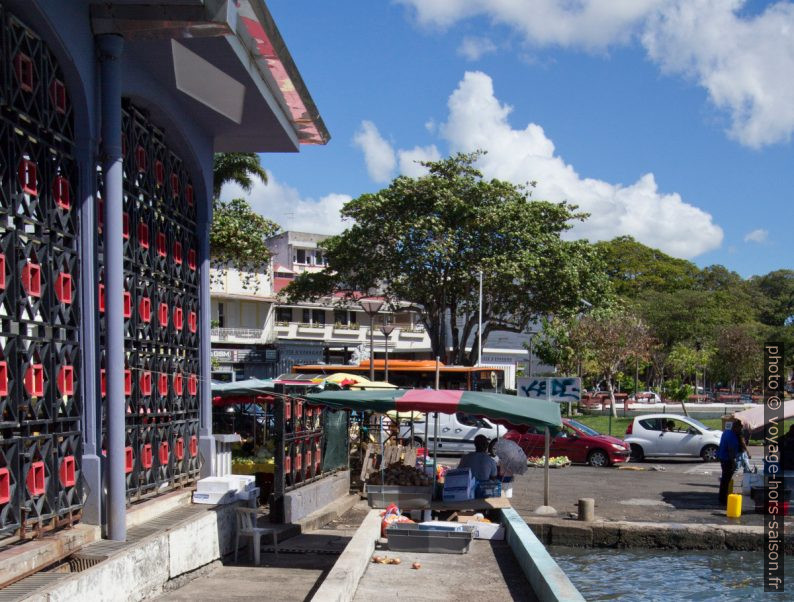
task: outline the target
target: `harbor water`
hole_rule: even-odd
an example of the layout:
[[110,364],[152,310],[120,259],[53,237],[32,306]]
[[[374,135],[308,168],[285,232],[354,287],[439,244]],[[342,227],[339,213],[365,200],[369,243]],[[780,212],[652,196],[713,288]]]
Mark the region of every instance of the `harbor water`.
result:
[[763,593],[763,559],[761,551],[733,552],[723,550],[693,551],[573,548],[551,546],[548,550],[588,602],[600,600],[654,601],[718,601],[723,602],[780,599],[794,599],[794,556],[785,557],[785,581],[787,594],[782,597]]

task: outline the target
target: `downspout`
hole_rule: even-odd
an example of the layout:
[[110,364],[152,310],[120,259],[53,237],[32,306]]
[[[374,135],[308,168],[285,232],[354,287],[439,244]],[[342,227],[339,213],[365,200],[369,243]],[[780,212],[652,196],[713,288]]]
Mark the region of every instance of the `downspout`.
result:
[[[211,315],[210,284],[210,258],[209,237],[212,218],[212,204],[211,193],[207,192],[198,206],[198,254],[199,276],[199,355],[200,373],[199,402],[200,412],[199,435],[199,448],[201,463],[200,476],[203,478],[217,475],[214,464],[216,459],[215,448],[215,440],[212,434],[211,352],[210,327]],[[206,190],[212,191],[211,182]]]
[[97,227],[95,198],[96,188],[96,166],[95,141],[83,135],[78,140],[77,151],[80,173],[79,183],[81,204],[80,213],[81,309],[82,392],[84,401],[82,471],[87,490],[83,508],[82,520],[89,524],[102,525],[102,478],[101,457],[98,451],[101,446],[101,397],[97,381],[99,373],[97,351],[99,347],[98,329],[96,268],[98,264],[96,239]]
[[124,368],[125,362],[124,343],[123,288],[123,199],[121,83],[121,56],[124,42],[120,35],[103,34],[96,36],[98,56],[100,63],[101,109],[101,159],[104,181],[104,274],[106,301],[106,330],[107,434],[107,538],[118,541],[126,541],[125,423]]

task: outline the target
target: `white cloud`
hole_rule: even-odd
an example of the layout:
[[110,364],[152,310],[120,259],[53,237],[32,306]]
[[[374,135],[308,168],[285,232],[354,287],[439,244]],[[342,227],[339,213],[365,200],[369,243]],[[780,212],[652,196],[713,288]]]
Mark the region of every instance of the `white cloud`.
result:
[[484,55],[495,52],[497,49],[496,45],[487,37],[479,37],[465,36],[457,50],[458,54],[470,61],[476,61]]
[[788,75],[794,73],[794,3],[780,2],[770,5],[760,14],[749,17],[739,17],[736,12],[747,3],[743,0],[681,0],[670,4],[650,19],[642,39],[649,55],[666,73],[681,74],[693,79],[706,90],[712,103],[730,115],[729,134],[743,144],[755,148],[765,145],[789,140],[794,127],[794,79]]
[[409,150],[399,150],[398,155],[401,174],[410,177],[420,177],[428,173],[427,169],[418,163],[420,162],[437,161],[442,157],[435,145],[424,147],[417,146]]
[[424,25],[447,27],[461,20],[477,16],[486,16],[494,22],[516,29],[531,43],[543,45],[552,44],[600,50],[612,44],[628,41],[646,16],[666,0],[582,0],[563,2],[555,0],[398,0],[396,2],[412,7],[419,22]]
[[764,229],[756,229],[747,233],[744,237],[744,242],[753,242],[761,244],[766,242],[768,237],[768,231]]
[[370,121],[364,120],[354,136],[354,144],[363,151],[369,177],[376,182],[385,182],[390,179],[396,164],[395,154],[391,145],[380,134],[376,126]]
[[233,198],[245,198],[256,212],[277,223],[285,230],[291,230],[324,234],[339,234],[345,227],[340,215],[341,207],[352,198],[348,195],[335,193],[326,195],[319,199],[302,198],[296,189],[278,181],[269,170],[267,186],[256,180],[250,193],[245,192],[239,185],[231,183],[224,186],[220,196],[221,200],[227,201]]
[[485,175],[518,183],[536,180],[535,198],[559,202],[566,199],[592,215],[585,223],[574,225],[571,236],[599,240],[629,234],[642,242],[678,257],[690,258],[720,246],[723,236],[721,228],[714,224],[709,214],[683,200],[678,193],[661,193],[652,173],[645,174],[631,185],[616,184],[581,176],[555,152],[554,144],[545,134],[541,126],[531,123],[521,130],[513,128],[507,120],[512,108],[503,104],[495,97],[491,78],[482,72],[468,72],[450,97],[448,120],[440,128],[441,135],[449,142],[451,152],[469,152],[479,148],[489,152],[481,159],[480,167]]
[[741,12],[750,4],[749,0],[581,0],[564,2],[550,0],[395,0],[414,9],[418,21],[425,26],[448,27],[459,21],[474,17],[484,17],[518,32],[530,47],[559,46],[598,51],[639,40],[652,60],[666,73],[690,78],[707,91],[709,99],[718,110],[726,112],[730,120],[729,135],[744,145],[757,148],[765,145],[789,140],[794,129],[794,79],[786,74],[794,73],[794,3],[783,0],[772,2],[752,15]]

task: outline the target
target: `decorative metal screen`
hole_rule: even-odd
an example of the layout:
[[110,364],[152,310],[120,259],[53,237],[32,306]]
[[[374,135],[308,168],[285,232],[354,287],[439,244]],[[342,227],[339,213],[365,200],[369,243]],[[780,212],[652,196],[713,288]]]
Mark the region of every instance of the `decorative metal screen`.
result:
[[[181,159],[167,146],[164,132],[151,123],[144,111],[125,100],[122,113],[123,195],[124,306],[126,427],[126,457],[127,493],[130,500],[160,493],[194,478],[199,472],[198,439],[199,422],[198,279],[196,221],[196,202],[191,181]],[[102,230],[103,208],[103,176],[98,170],[99,294],[103,422],[106,418],[104,349],[105,337]]]
[[82,412],[80,351],[77,331],[80,327],[78,229],[75,162],[73,156],[73,117],[69,94],[62,73],[51,51],[39,37],[0,5],[0,233],[0,537],[32,529],[39,532],[76,519],[82,504],[81,443],[80,423]]

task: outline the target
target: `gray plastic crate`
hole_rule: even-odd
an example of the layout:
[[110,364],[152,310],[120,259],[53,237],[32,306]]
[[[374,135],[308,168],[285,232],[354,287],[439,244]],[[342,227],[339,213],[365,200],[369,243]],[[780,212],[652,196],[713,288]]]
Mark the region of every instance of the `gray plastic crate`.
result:
[[391,526],[386,529],[389,550],[401,552],[467,554],[474,535],[475,527],[464,525],[464,531],[449,531],[421,529],[416,524],[399,523]]
[[402,510],[428,508],[432,500],[432,486],[420,487],[395,486],[387,485],[368,485],[366,487],[368,502],[369,506],[373,508],[385,508],[390,504],[394,503]]

